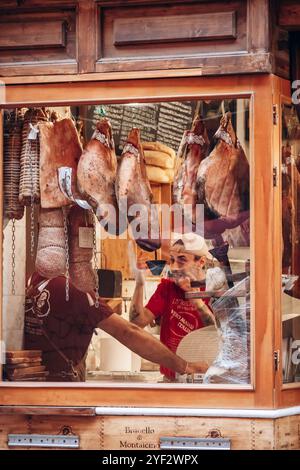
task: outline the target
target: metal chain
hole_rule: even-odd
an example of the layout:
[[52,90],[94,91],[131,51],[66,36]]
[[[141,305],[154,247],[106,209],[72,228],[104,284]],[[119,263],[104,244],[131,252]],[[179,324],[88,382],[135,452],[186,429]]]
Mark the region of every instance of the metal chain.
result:
[[33,172],[32,162],[31,147],[31,140],[27,139],[25,153],[29,155],[30,173],[31,192],[30,217],[30,251],[32,259],[34,257],[35,247],[35,220],[34,199],[34,193]]
[[64,230],[65,251],[66,261],[66,269],[65,273],[66,281],[66,301],[69,301],[69,289],[70,291],[69,280],[70,277],[69,272],[70,268],[69,251],[68,227],[67,213],[67,209],[66,207],[62,207],[63,216]]
[[15,265],[15,260],[16,244],[15,246],[16,238],[15,234],[16,230],[15,219],[12,219],[12,265],[11,263],[12,269],[11,280],[12,284],[11,285],[11,289],[12,295],[15,295],[16,273],[15,272],[16,263]]
[[94,260],[95,280],[95,307],[98,308],[99,306],[99,280],[97,271],[98,267],[97,258],[97,253],[96,234],[96,225],[95,218],[94,214],[92,214],[93,220],[93,256]]

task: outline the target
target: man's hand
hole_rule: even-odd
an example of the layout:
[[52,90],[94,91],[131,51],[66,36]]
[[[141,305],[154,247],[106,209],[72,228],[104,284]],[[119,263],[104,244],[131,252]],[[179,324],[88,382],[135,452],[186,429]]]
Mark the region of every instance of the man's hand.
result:
[[209,366],[208,365],[205,361],[199,361],[197,362],[188,362],[187,365],[185,373],[187,374],[200,373],[205,373],[207,370]]

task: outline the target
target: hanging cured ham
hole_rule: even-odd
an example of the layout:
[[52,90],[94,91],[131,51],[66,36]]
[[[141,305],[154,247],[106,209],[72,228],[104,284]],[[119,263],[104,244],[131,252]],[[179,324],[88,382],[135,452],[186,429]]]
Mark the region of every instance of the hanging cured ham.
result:
[[[70,210],[69,217],[69,243],[70,265],[70,280],[77,289],[86,293],[94,291],[96,286],[96,281],[95,272],[92,266],[93,250],[92,246],[93,240],[93,212],[85,210],[77,206],[73,206]],[[86,238],[88,242],[85,246],[81,246],[80,239],[80,230],[85,230],[87,234]]]
[[[141,249],[148,251],[154,251],[160,248],[161,244],[158,214],[156,208],[153,204],[153,196],[147,175],[145,161],[140,139],[140,132],[138,128],[133,128],[128,135],[127,141],[124,147],[117,175],[116,184],[116,191],[119,207],[121,212],[126,215],[131,226],[134,238]],[[139,209],[134,205],[139,205]]]
[[[104,118],[97,122],[96,129],[90,141],[86,146],[80,158],[77,171],[78,188],[80,192],[90,205],[99,220],[103,226],[109,233],[118,235],[120,232],[125,230],[126,226],[121,229],[118,223],[119,218],[117,201],[115,191],[115,183],[117,168],[117,163],[111,125],[108,119]],[[108,211],[109,206],[111,210]]]
[[176,161],[174,182],[173,189],[173,201],[185,207],[186,214],[194,223],[196,218],[195,209],[196,211],[197,195],[197,190],[196,186],[198,169],[201,162],[207,155],[209,141],[204,123],[201,117],[197,116],[194,121],[190,131],[185,131],[179,148]]
[[71,185],[73,195],[76,191],[76,174],[78,162],[82,152],[82,150],[77,131],[73,122],[69,117],[61,120],[55,120],[55,122],[42,122],[39,124],[40,146],[40,180],[41,206],[44,208],[56,208],[71,204],[70,200],[63,194],[59,187],[58,174],[59,167],[68,167],[72,169],[72,180]]
[[240,225],[249,218],[249,164],[239,141],[233,128],[231,120],[231,113],[227,113],[221,118],[220,126],[216,133],[212,144],[213,148],[208,157],[201,162],[198,170],[197,179],[197,192],[198,198],[197,202],[204,205],[205,225],[205,238],[214,238],[225,231],[227,229],[231,229]]

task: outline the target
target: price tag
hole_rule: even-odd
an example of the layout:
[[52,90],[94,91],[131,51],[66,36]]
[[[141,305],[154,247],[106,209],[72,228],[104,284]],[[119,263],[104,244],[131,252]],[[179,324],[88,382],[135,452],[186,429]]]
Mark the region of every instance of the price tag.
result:
[[82,248],[88,248],[93,249],[93,228],[91,227],[79,227],[79,247]]

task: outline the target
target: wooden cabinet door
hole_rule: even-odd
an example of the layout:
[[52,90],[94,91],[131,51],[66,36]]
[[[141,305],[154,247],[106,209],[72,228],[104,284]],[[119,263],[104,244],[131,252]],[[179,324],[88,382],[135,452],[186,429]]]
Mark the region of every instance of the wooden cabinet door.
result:
[[60,6],[56,3],[42,2],[29,9],[24,7],[30,7],[30,2],[20,2],[20,8],[6,9],[1,4],[0,25],[0,76],[37,75],[73,74],[78,72],[76,39],[77,31],[77,16],[75,4],[68,6],[69,2],[62,2],[62,4],[67,3],[66,7]]

